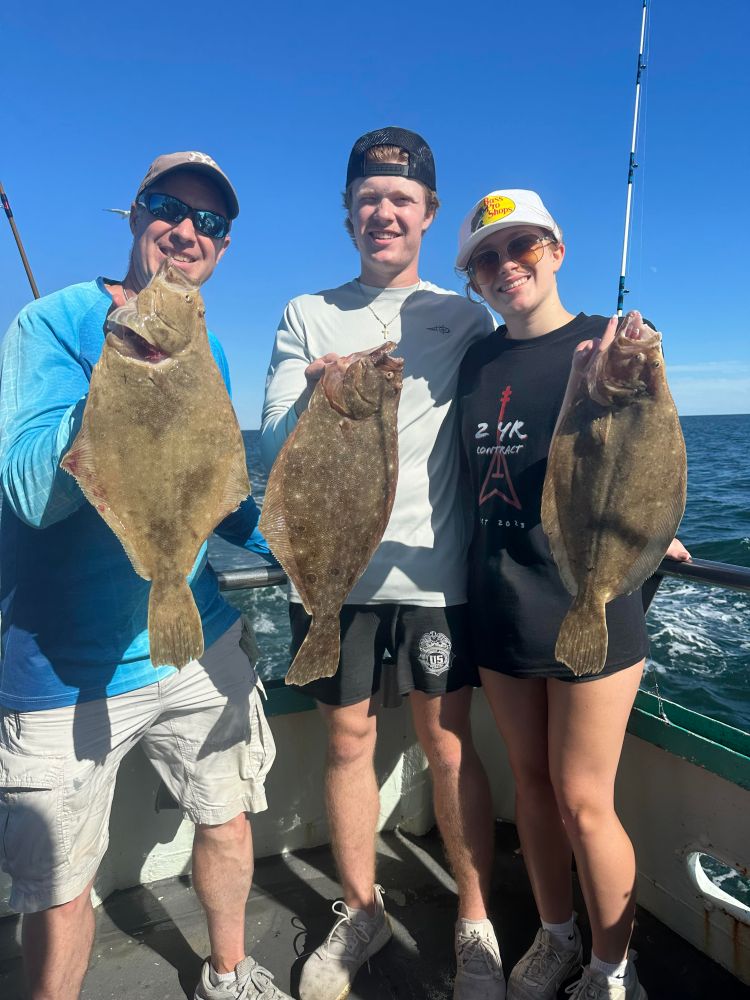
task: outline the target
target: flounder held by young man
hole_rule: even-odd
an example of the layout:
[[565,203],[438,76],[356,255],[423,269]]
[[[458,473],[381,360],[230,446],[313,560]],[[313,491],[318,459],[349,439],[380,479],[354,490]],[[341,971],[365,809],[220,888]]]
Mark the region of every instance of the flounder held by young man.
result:
[[269,476],[259,527],[298,592],[306,612],[312,616],[309,631],[286,676],[286,682],[301,685],[336,673],[340,654],[339,615],[343,603],[368,564],[386,529],[395,497],[398,468],[397,411],[401,392],[403,360],[388,356],[396,345],[390,341],[373,350],[358,352],[327,366],[311,397],[309,405],[279,453]]
[[251,493],[240,430],[224,382],[211,352],[204,319],[205,309],[198,287],[187,280],[178,267],[167,261],[138,296],[110,314],[102,355],[93,370],[80,431],[60,464],[76,478],[85,495],[118,537],[138,574],[152,582],[147,612],[151,663],[181,667],[204,652],[201,619],[186,579],[208,534]]
[[596,357],[561,414],[550,450],[542,499],[542,524],[564,584],[575,599],[560,628],[554,656],[579,675],[598,673],[605,663],[608,639],[604,606],[615,597],[633,592],[656,570],[676,532],[685,508],[687,471],[685,447],[675,406],[668,388],[661,348],[661,335],[645,325],[636,311],[623,319],[610,346]]

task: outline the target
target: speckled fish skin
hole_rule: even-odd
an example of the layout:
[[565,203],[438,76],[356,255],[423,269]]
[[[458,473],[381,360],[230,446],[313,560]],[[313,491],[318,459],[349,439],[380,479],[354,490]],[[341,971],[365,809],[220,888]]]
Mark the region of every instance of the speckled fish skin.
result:
[[204,319],[205,309],[198,287],[189,282],[175,265],[167,261],[137,297],[110,314],[102,355],[93,370],[81,429],[61,463],[118,537],[138,574],[152,583],[147,614],[151,663],[181,667],[204,652],[201,621],[187,579],[202,544],[218,523],[251,493],[241,433],[220,372],[211,353]]
[[660,335],[645,325],[637,311],[624,318],[610,347],[597,358],[559,421],[550,451],[542,499],[542,524],[564,584],[575,599],[560,629],[554,655],[577,675],[596,674],[603,669],[607,653],[606,602],[635,590],[656,570],[678,528],[685,507],[687,472],[685,448],[679,420],[667,383]]
[[389,356],[396,344],[388,342],[373,350],[355,353],[342,360],[346,367],[328,366],[312,394],[309,405],[279,453],[269,476],[259,527],[299,593],[306,612],[312,616],[309,631],[286,676],[286,683],[301,685],[336,673],[339,659],[339,613],[348,594],[366,568],[385,531],[395,497],[398,469],[397,413],[402,383],[403,360]]

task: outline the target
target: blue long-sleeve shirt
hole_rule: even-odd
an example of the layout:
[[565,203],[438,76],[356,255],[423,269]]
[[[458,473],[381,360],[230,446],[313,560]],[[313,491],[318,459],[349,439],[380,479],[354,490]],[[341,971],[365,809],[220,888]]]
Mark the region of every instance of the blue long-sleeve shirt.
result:
[[[68,287],[26,306],[11,324],[0,352],[0,705],[20,711],[45,709],[110,696],[151,684],[173,672],[174,667],[153,668],[148,655],[147,612],[150,583],[137,576],[120,542],[84,496],[74,478],[60,468],[60,461],[79,430],[92,370],[104,344],[104,322],[112,301],[101,279]],[[206,647],[222,635],[240,614],[222,599],[203,545],[188,580],[201,616]],[[272,561],[267,544],[257,529],[259,511],[251,496],[216,529],[219,535]],[[229,375],[225,355],[215,336],[208,334],[212,352],[229,390]]]

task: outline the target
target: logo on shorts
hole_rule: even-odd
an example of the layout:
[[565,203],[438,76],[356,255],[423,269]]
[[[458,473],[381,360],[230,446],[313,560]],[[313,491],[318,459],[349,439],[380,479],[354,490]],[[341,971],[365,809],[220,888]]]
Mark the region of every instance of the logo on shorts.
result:
[[438,676],[446,672],[450,667],[452,647],[451,641],[446,635],[433,631],[424,634],[420,640],[418,658],[426,672]]

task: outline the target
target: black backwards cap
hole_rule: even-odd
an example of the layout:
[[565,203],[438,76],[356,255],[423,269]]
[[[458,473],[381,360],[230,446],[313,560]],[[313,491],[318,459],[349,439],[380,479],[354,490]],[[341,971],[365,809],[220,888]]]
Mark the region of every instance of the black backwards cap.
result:
[[[365,134],[356,140],[349,157],[346,181],[346,189],[356,179],[368,176],[401,176],[420,181],[432,191],[436,191],[436,181],[434,161],[432,151],[424,139],[416,133],[405,129],[389,126]],[[408,153],[408,163],[385,163],[367,160],[366,153],[370,148],[392,144]]]

